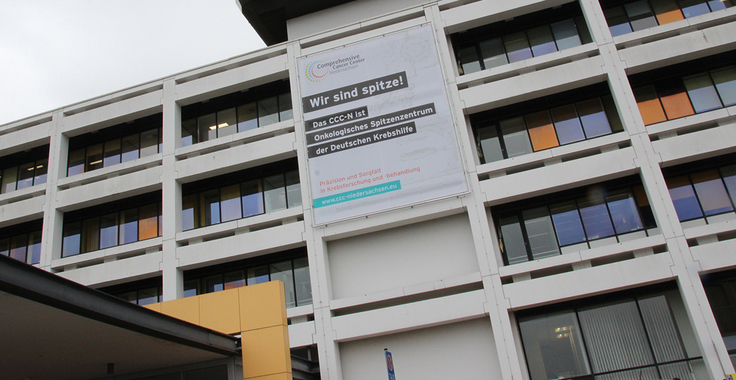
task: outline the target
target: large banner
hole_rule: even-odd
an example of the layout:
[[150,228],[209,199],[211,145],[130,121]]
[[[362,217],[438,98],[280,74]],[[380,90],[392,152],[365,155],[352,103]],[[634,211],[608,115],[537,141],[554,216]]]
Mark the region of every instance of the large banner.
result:
[[322,53],[300,58],[298,62],[315,224],[322,224],[467,192],[467,186],[433,34],[430,25],[425,25]]

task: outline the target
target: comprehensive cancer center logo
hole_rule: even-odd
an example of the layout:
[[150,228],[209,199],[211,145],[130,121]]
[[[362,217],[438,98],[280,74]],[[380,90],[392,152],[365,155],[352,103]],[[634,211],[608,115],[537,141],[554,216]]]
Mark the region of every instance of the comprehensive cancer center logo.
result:
[[315,82],[319,82],[323,80],[328,74],[331,67],[329,64],[325,64],[320,61],[314,61],[308,65],[305,71],[306,78],[310,81]]

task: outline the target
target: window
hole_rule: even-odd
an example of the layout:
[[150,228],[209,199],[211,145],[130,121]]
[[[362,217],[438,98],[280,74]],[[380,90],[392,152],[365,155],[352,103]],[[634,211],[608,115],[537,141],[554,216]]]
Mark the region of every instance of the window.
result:
[[736,363],[736,320],[735,316],[736,308],[736,272],[732,271],[726,271],[726,272],[704,275],[702,279],[705,290],[711,308],[727,349],[730,355],[732,363]]
[[594,245],[596,240],[610,238],[617,242],[623,235],[657,227],[643,188],[636,177],[629,177],[612,182],[564,192],[496,207],[491,210],[496,219],[497,231],[505,264],[510,265],[560,255],[569,247],[570,251],[586,249]]
[[288,81],[281,81],[253,88],[246,92],[227,95],[210,100],[205,103],[200,103],[183,107],[182,112],[182,136],[181,143],[182,147],[226,136],[283,121],[292,119],[292,103]]
[[685,310],[677,290],[671,290],[674,286],[661,286],[605,296],[591,300],[584,300],[519,313],[518,323],[531,380],[572,378],[577,379],[673,379],[708,379],[707,370],[696,346],[684,344],[683,335],[693,336]]
[[573,2],[556,9],[549,9],[522,16],[452,35],[452,39],[458,66],[458,71],[462,75],[511,63],[559,51],[592,42],[591,38],[578,3]]
[[139,119],[132,122],[118,125],[94,132],[71,138],[69,144],[69,153],[67,169],[67,176],[71,176],[157,154],[162,151],[162,114],[158,114]]
[[49,149],[49,145],[45,145],[26,152],[17,153],[0,158],[0,193],[3,194],[33,186],[46,183]]
[[112,203],[66,213],[64,217],[62,248],[62,257],[66,257],[157,237],[162,235],[162,224],[160,193],[148,194]]
[[726,213],[733,213],[736,200],[736,164],[724,164],[728,162],[733,162],[735,157],[727,156],[716,159],[697,162],[672,168],[668,168],[664,170],[666,182],[680,222]]
[[98,289],[98,290],[122,299],[131,303],[143,306],[151,304],[158,303],[163,301],[162,286],[162,280],[161,276],[156,278],[149,279]]
[[[182,231],[187,230],[295,207],[301,206],[301,191],[295,159],[243,171],[184,185],[183,189],[184,195],[182,201]],[[219,184],[213,188],[213,184]]]
[[594,96],[595,94],[608,92],[605,84],[601,84],[533,100],[469,116],[474,130],[478,152],[481,163],[493,162],[563,145],[606,135],[624,130],[611,95]]
[[29,264],[38,264],[40,261],[42,237],[42,219],[0,229],[0,255],[8,256],[19,261]]
[[605,16],[611,32],[614,37],[625,34],[693,17],[707,13],[725,9],[736,5],[736,0],[717,0],[713,1],[703,0],[647,0],[625,1],[613,0],[615,1],[601,1]]
[[[637,103],[645,125],[649,125],[735,105],[736,105],[736,66],[732,65],[723,66],[724,64],[736,62],[736,56],[732,53],[727,53],[709,58],[637,75],[630,78]],[[710,70],[702,71],[703,67],[717,67]]]
[[307,257],[305,249],[296,249],[262,258],[247,260],[185,272],[184,289],[185,297],[214,292],[276,280],[283,281],[285,288],[286,307],[304,306],[312,302],[310,277]]

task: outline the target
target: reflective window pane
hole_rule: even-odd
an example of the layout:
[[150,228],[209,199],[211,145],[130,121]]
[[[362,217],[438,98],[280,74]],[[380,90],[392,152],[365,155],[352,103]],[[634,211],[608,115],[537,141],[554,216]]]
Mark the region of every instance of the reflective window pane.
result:
[[197,279],[193,280],[184,281],[184,292],[183,296],[186,297],[184,298],[198,295],[199,291],[198,292],[199,282]]
[[574,201],[569,201],[553,205],[550,208],[558,240],[560,246],[575,244],[585,241],[585,234],[577,207]]
[[197,212],[197,194],[188,196],[182,198],[182,231],[186,231],[195,228],[199,227],[199,212]]
[[656,15],[657,20],[660,25],[662,25],[684,19],[684,17],[675,0],[650,0],[652,6]]
[[711,74],[717,90],[725,106],[729,106],[736,105],[736,67],[732,66],[723,69],[711,71]]
[[218,275],[203,278],[204,290],[205,293],[209,293],[216,292],[224,290],[223,276],[218,274]]
[[663,110],[659,99],[653,86],[646,86],[634,90],[634,93],[637,103],[639,109],[645,125],[648,125],[665,121],[667,120]]
[[220,208],[221,206],[221,217],[223,222],[242,218],[240,195],[240,184],[222,187],[220,194],[221,198]]
[[242,213],[243,217],[247,217],[264,213],[263,192],[260,180],[253,180],[244,183],[241,185],[242,203]]
[[525,119],[534,151],[537,151],[558,146],[559,144],[548,110],[525,115]]
[[711,12],[707,4],[707,0],[679,0],[681,8],[685,18],[689,18],[697,16]]
[[104,153],[103,166],[107,167],[121,163],[121,140],[115,139],[116,140],[111,140],[104,143]]
[[159,136],[159,129],[152,129],[154,130],[145,131],[140,134],[141,141],[140,158],[158,154]]
[[547,24],[539,27],[530,29],[527,32],[532,50],[534,56],[539,56],[555,52],[558,50],[553,37],[551,29]]
[[296,306],[296,300],[291,260],[271,264],[270,272],[272,281],[279,280],[283,282],[284,284],[286,307],[292,307]]
[[40,231],[29,233],[28,238],[28,248],[27,252],[26,263],[31,264],[36,264],[40,263],[41,247],[42,239],[42,235]]
[[12,192],[16,190],[17,180],[17,176],[18,168],[16,165],[15,167],[7,168],[3,170],[2,175],[2,193]]
[[691,115],[695,113],[684,86],[674,81],[667,86],[660,85],[657,89],[660,97],[661,102],[667,116],[670,120]]
[[62,257],[66,257],[79,254],[81,245],[81,222],[75,222],[71,223],[65,223],[64,228],[63,234],[62,253]]
[[[562,21],[550,24],[558,49],[562,50],[582,45],[576,26],[575,21],[572,19]],[[580,26],[584,28],[584,25]]]
[[576,103],[576,107],[580,117],[587,138],[592,138],[612,133],[606,113],[599,98],[594,99],[588,100]]
[[122,148],[121,162],[126,162],[134,160],[139,158],[140,138],[140,134],[136,134],[132,135],[126,136],[122,138]]
[[225,290],[244,286],[246,285],[245,276],[243,271],[235,271],[233,272],[228,272],[224,274],[223,282],[224,282],[223,286]]
[[657,26],[657,22],[646,0],[641,0],[626,4],[624,6],[633,30],[637,31]]
[[284,177],[281,173],[277,175],[263,178],[264,188],[264,196],[266,213],[269,213],[287,208],[285,186],[284,181]]
[[195,144],[198,142],[197,139],[198,135],[197,130],[197,119],[190,119],[182,121],[182,133],[181,146],[183,147]]
[[103,146],[101,143],[93,145],[87,147],[86,156],[86,171],[96,170],[103,167]]
[[719,97],[709,75],[707,73],[703,73],[683,78],[683,80],[694,109],[698,113],[704,112],[720,108],[722,107]]
[[499,137],[497,131],[497,127],[495,125],[478,129],[477,134],[478,143],[479,147],[478,151],[482,163],[488,163],[504,159]]
[[35,171],[34,185],[38,185],[41,184],[46,183],[47,177],[47,173],[48,159],[43,159],[45,160],[40,160],[36,161],[35,166]]
[[516,117],[518,118],[509,119],[501,121],[500,124],[508,158],[514,157],[532,152],[531,145],[523,117]]
[[286,185],[287,199],[289,208],[301,206],[302,204],[301,192],[301,188],[299,180],[299,174],[297,170],[293,170],[285,173]]
[[97,217],[84,220],[82,224],[82,253],[94,251],[99,249],[100,218]]
[[258,126],[263,127],[275,123],[279,121],[278,108],[277,97],[272,97],[260,100],[257,102],[258,112]]
[[0,238],[0,255],[7,256],[9,256],[10,242],[10,238]]
[[487,69],[507,64],[508,62],[504,49],[502,40],[500,37],[480,42],[479,46],[480,48],[483,61],[485,68]]
[[294,277],[296,290],[297,306],[303,306],[312,302],[312,297],[310,277],[308,263],[308,258],[300,258],[298,259],[294,259]]
[[18,173],[17,190],[33,186],[34,173],[35,165],[33,161],[29,163],[23,164],[18,167]]
[[218,131],[217,133],[218,137],[222,137],[234,134],[237,132],[236,112],[236,108],[230,108],[225,110],[217,112],[217,125]]
[[290,93],[286,93],[278,96],[279,115],[280,121],[290,120],[293,119],[293,115],[291,95]]
[[477,51],[475,46],[471,46],[466,48],[460,49],[458,51],[458,56],[459,64],[463,74],[468,74],[479,71],[481,70],[481,66],[478,58]]
[[730,197],[732,202],[732,203],[736,204],[736,165],[731,165],[724,167],[720,168],[720,172],[722,176]]
[[520,319],[519,328],[531,378],[533,380],[561,379],[590,374],[590,368],[586,357],[581,334],[575,313],[571,311],[528,318]]
[[623,125],[619,117],[618,111],[615,103],[611,95],[607,95],[600,98],[603,105],[610,126],[613,132],[619,132],[624,130]]
[[580,199],[578,203],[587,238],[590,240],[612,236],[614,235],[614,231],[606,204],[600,200]]
[[540,207],[534,209],[522,211],[522,214],[528,239],[529,247],[532,252],[533,260],[559,255],[559,250],[551,219],[548,211],[546,207]]
[[617,234],[622,234],[643,229],[644,227],[638,212],[633,193],[627,189],[610,192],[606,199],[615,230]]
[[198,141],[201,142],[208,141],[216,138],[217,136],[216,113],[211,113],[197,118],[198,131],[199,135]]
[[118,213],[113,213],[101,217],[100,228],[100,248],[102,249],[118,245]]
[[204,212],[204,226],[208,226],[214,224],[221,223],[220,214],[220,201],[219,190],[215,189],[215,190],[208,191],[201,194],[200,197],[202,208]]
[[502,249],[505,254],[509,265],[528,261],[528,257],[520,223],[517,216],[510,216],[512,217],[501,218],[499,222],[500,224],[502,244]]
[[138,237],[138,209],[130,209],[132,210],[127,210],[120,213],[119,238],[119,244],[125,244],[137,241]]
[[138,229],[139,233],[138,240],[144,240],[156,237],[158,236],[158,204],[145,206],[140,208],[139,213],[139,227]]
[[247,274],[247,285],[253,285],[261,283],[268,282],[269,280],[269,266],[266,265],[262,266],[248,269]]
[[9,251],[9,256],[14,259],[22,262],[26,262],[27,247],[28,241],[28,236],[25,234],[21,235],[18,235],[11,238],[10,250]]
[[526,33],[522,31],[517,33],[510,34],[503,37],[505,49],[507,53],[509,62],[511,63],[531,58],[532,54],[527,38]]
[[723,182],[717,170],[714,169],[706,171],[692,174],[691,176],[697,196],[700,202],[702,210],[706,216],[717,214],[734,210]]
[[257,128],[258,127],[257,116],[256,103],[249,103],[238,107],[237,106],[238,128],[237,126],[238,132],[241,132]]
[[633,31],[627,17],[623,7],[618,5],[617,7],[611,8],[604,11],[608,25],[609,25],[609,29],[613,37],[629,33]]
[[679,220],[681,221],[699,218],[703,216],[702,212],[694,191],[687,176],[682,177],[672,178],[666,180],[670,196],[672,198]]
[[159,292],[157,287],[153,287],[151,288],[143,289],[138,291],[138,305],[142,306],[160,302],[159,296]]
[[578,116],[574,105],[570,104],[565,106],[556,108],[551,110],[555,128],[556,129],[560,144],[564,144],[584,140],[585,136],[583,132],[582,125]]

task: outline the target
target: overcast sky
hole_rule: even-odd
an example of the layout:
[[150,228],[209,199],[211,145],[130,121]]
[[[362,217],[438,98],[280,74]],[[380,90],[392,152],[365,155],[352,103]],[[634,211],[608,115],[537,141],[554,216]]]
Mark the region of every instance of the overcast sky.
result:
[[0,125],[122,89],[256,50],[265,46],[240,12],[235,0],[0,0]]

